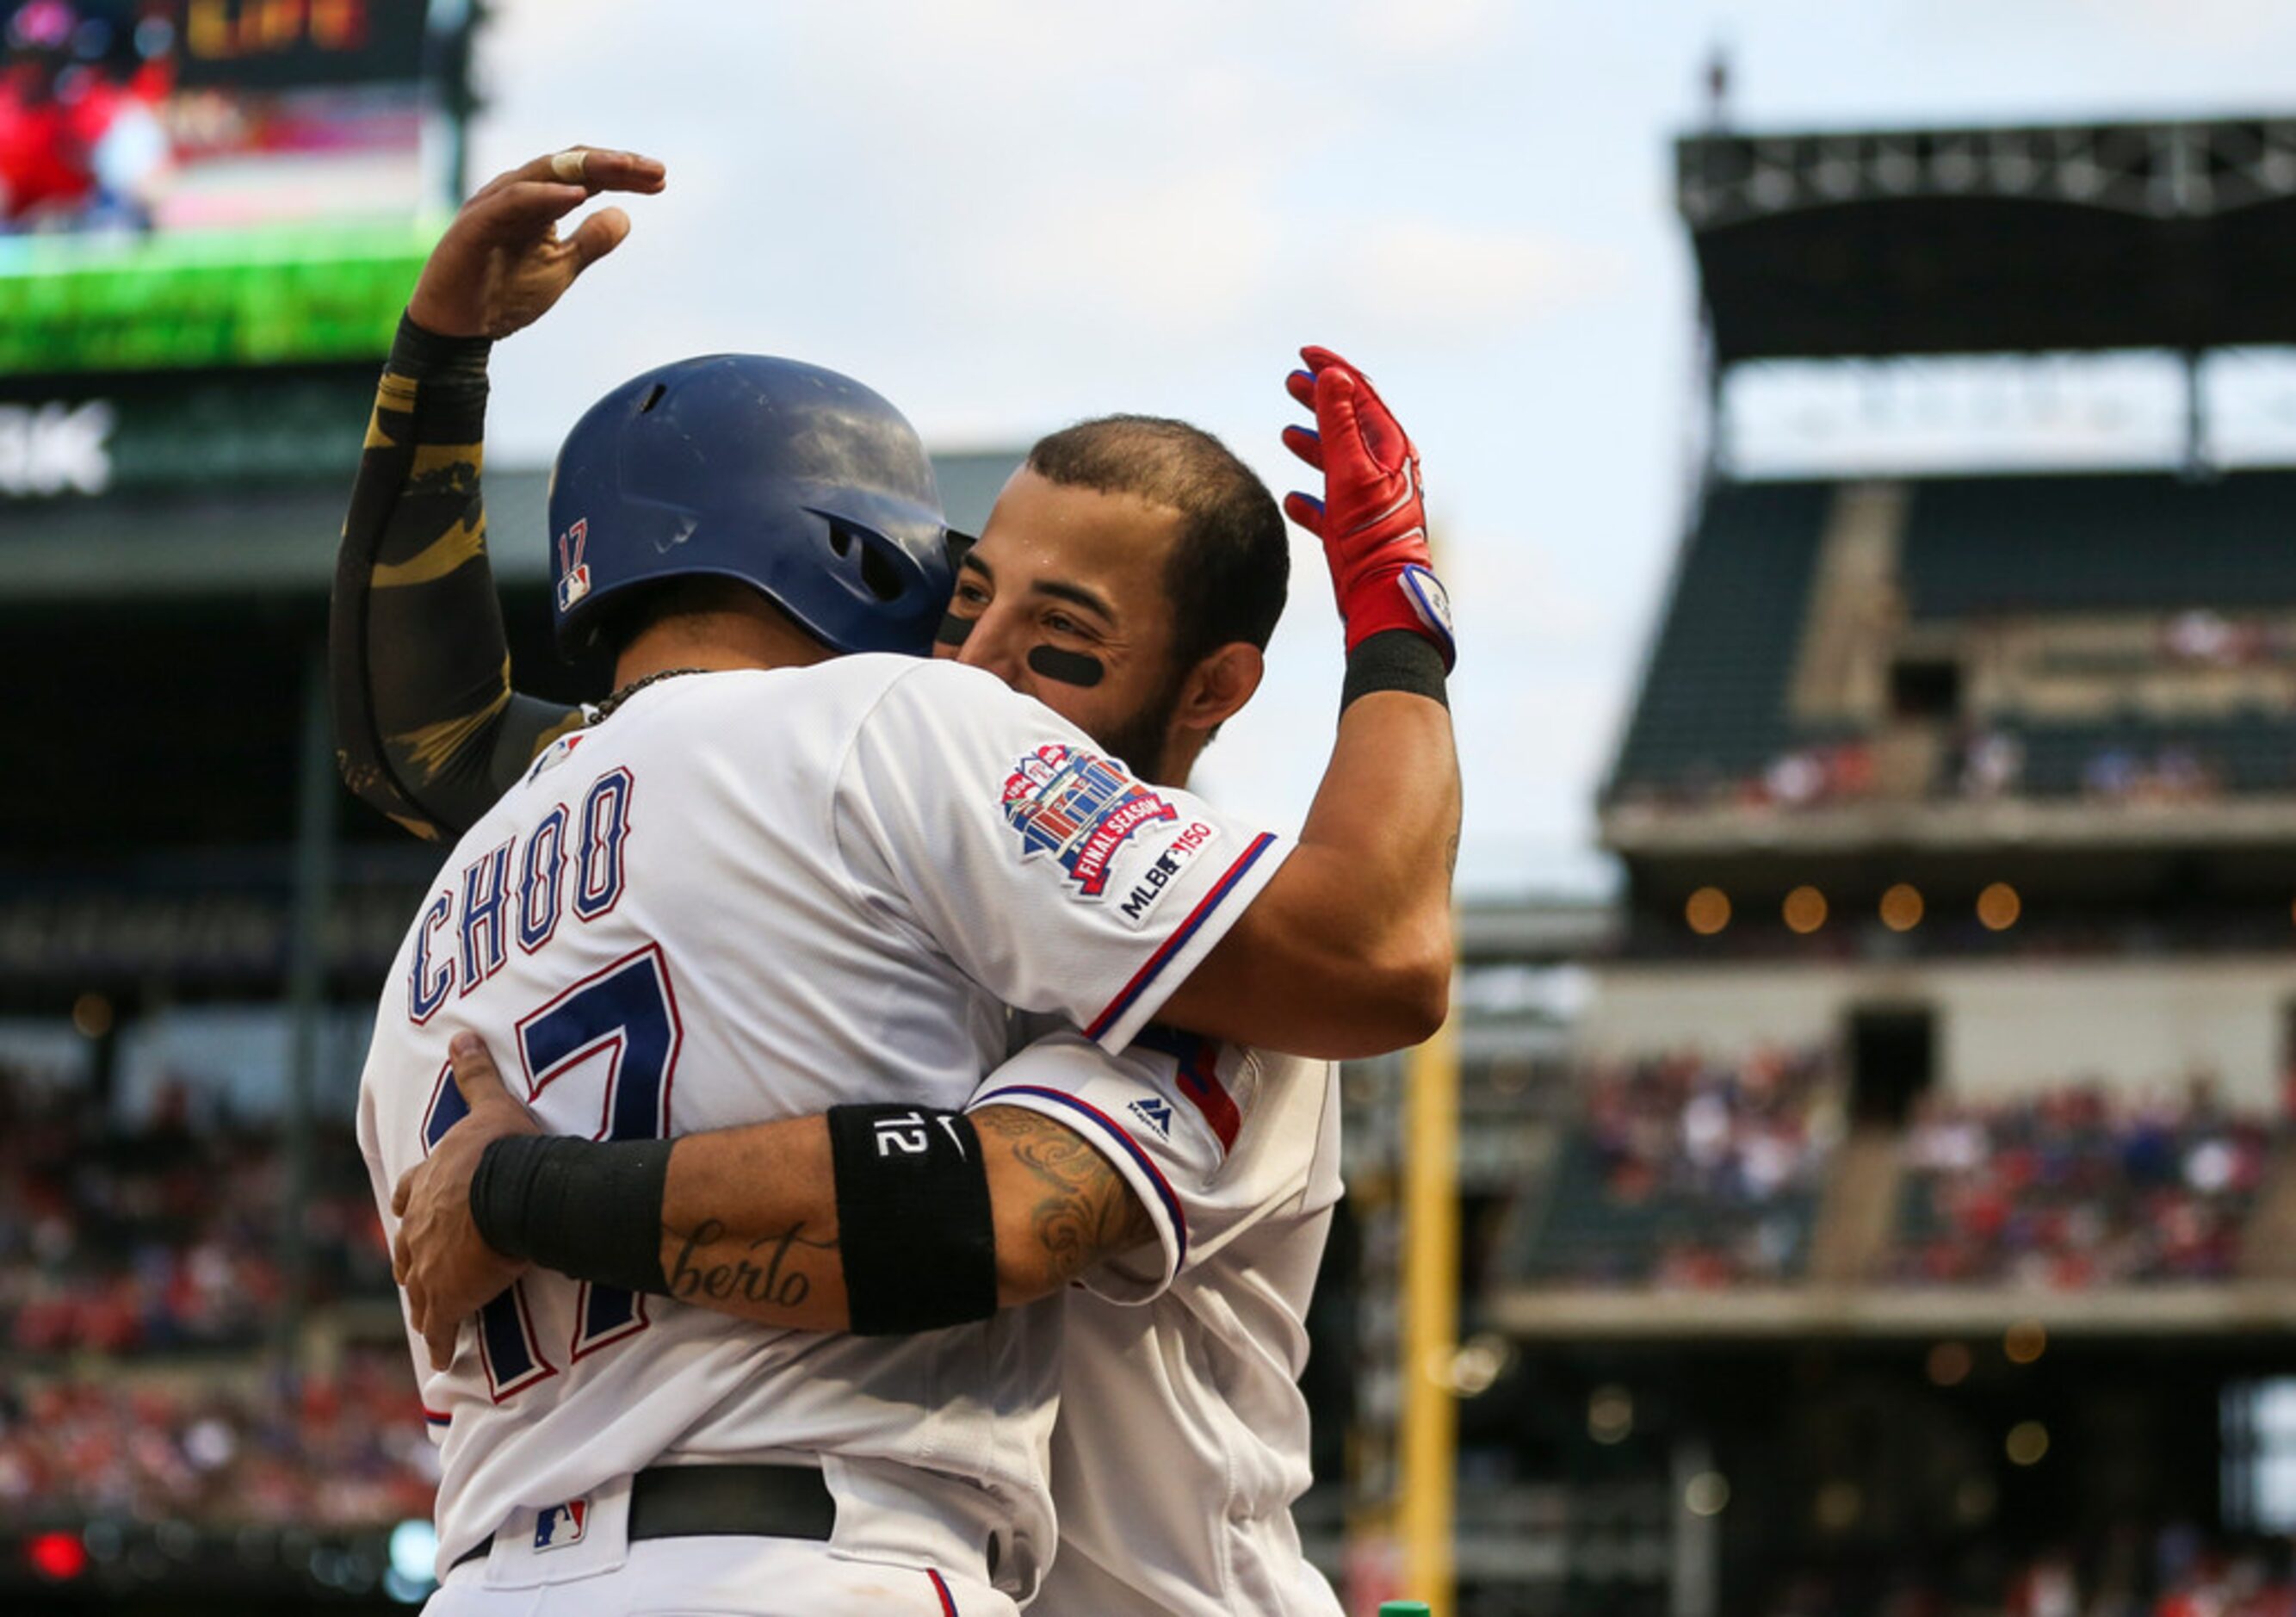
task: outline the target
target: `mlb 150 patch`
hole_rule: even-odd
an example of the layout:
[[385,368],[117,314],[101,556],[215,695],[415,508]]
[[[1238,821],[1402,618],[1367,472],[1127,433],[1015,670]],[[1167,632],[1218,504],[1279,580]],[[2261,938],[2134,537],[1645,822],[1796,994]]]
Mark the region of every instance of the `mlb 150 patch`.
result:
[[1097,898],[1105,892],[1114,857],[1145,825],[1177,819],[1174,807],[1128,775],[1120,765],[1082,750],[1050,743],[1020,759],[1003,788],[1003,808],[1009,823],[1021,833],[1022,860],[1046,854],[1055,859],[1083,896]]

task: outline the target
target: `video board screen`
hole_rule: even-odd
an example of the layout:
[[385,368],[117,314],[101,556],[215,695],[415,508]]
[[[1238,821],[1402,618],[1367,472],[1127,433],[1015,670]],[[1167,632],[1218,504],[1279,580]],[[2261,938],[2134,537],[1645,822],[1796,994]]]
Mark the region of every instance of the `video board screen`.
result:
[[428,0],[0,0],[0,376],[310,363],[380,357],[448,201],[447,124],[437,77],[448,44]]

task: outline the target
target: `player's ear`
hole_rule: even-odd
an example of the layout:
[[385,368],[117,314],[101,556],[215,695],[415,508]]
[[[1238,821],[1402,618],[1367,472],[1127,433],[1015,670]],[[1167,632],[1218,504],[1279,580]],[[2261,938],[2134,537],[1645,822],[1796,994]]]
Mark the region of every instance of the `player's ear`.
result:
[[1175,717],[1182,727],[1210,731],[1243,707],[1258,689],[1266,670],[1261,649],[1240,640],[1221,645],[1198,662],[1185,683]]

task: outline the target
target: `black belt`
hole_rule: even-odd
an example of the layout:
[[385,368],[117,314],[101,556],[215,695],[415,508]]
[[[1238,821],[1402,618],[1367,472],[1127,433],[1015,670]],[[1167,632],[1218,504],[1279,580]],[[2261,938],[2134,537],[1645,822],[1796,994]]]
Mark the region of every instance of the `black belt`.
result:
[[[818,1469],[791,1465],[693,1465],[651,1468],[634,1475],[630,1494],[627,1537],[631,1541],[694,1536],[747,1536],[827,1541],[835,1525],[836,1505]],[[454,1568],[488,1555],[494,1544],[493,1534],[454,1561]]]

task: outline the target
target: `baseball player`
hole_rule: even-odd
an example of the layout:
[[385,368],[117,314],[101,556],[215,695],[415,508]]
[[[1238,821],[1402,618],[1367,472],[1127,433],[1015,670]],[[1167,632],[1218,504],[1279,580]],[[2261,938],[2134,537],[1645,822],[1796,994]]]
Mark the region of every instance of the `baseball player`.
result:
[[[586,1108],[594,1131],[634,1137],[709,1124],[710,1104],[673,1119],[666,1069],[681,1051],[712,1046],[698,1072],[745,1071],[761,1094],[742,1094],[732,1108],[753,1116],[798,1109],[850,1066],[855,1025],[831,1010],[842,990],[864,998],[894,1031],[946,1054],[952,1028],[980,1055],[981,990],[1097,1024],[1103,1043],[1119,1045],[1168,994],[1167,1010],[1218,1033],[1259,1022],[1342,1046],[1370,1038],[1376,1020],[1357,1013],[1324,1023],[1315,1005],[1331,969],[1314,947],[1252,948],[1244,975],[1258,1004],[1203,982],[1196,961],[1220,958],[1244,920],[1269,917],[1280,938],[1285,928],[1339,922],[1331,901],[1347,861],[1359,861],[1374,890],[1394,875],[1390,847],[1361,833],[1373,823],[1340,807],[1303,838],[1299,850],[1271,873],[1258,868],[1283,851],[1268,839],[1243,836],[1177,793],[1150,793],[1070,733],[1036,742],[990,769],[1003,775],[996,803],[969,827],[964,814],[922,812],[912,777],[939,762],[959,786],[991,754],[1009,752],[1020,732],[993,735],[979,693],[946,697],[912,665],[876,685],[883,659],[852,659],[817,669],[791,667],[822,654],[822,644],[846,650],[857,638],[828,626],[837,611],[792,607],[804,595],[780,555],[727,565],[719,544],[735,524],[705,501],[674,499],[633,469],[650,464],[636,441],[654,433],[696,453],[697,433],[725,406],[696,385],[692,367],[669,367],[611,396],[584,427],[611,435],[562,459],[557,493],[604,513],[553,523],[560,530],[559,605],[570,634],[606,620],[594,609],[614,600],[624,677],[669,672],[669,657],[726,672],[631,692],[582,729],[545,748],[534,767],[463,843],[455,870],[409,936],[394,1005],[386,1005],[363,1118],[379,1172],[445,1135],[460,1100],[442,1081],[414,1112],[383,1093],[386,1071],[407,1059],[407,1049],[440,1048],[444,1030],[434,1019],[454,994],[455,1020],[482,1024],[560,975],[535,963],[547,954],[560,968],[579,967],[607,943],[649,940],[564,986],[510,1025],[537,1110],[555,1128],[583,1110],[574,1084],[587,1055],[611,1051],[611,1096]],[[963,1390],[982,1394],[969,1405],[945,1395],[957,1389],[944,1377],[933,1418],[920,1418],[912,1395],[899,1438],[883,1415],[899,1400],[879,1400],[873,1414],[839,1414],[788,1396],[760,1404],[751,1395],[789,1363],[820,1353],[838,1338],[793,1345],[768,1335],[767,1350],[724,1389],[693,1374],[693,1353],[671,1353],[683,1366],[677,1399],[665,1401],[658,1386],[644,1373],[656,1356],[694,1342],[733,1350],[724,1335],[687,1336],[695,1310],[666,1310],[680,1320],[645,1319],[632,1287],[544,1287],[545,1306],[511,1293],[494,1317],[465,1335],[463,1357],[437,1389],[466,1421],[447,1441],[447,1484],[441,1501],[448,1560],[476,1525],[499,1521],[487,1545],[485,1578],[493,1588],[521,1581],[588,1587],[578,1574],[670,1564],[649,1556],[645,1545],[660,1537],[723,1531],[694,1524],[716,1508],[692,1488],[648,1485],[681,1466],[652,1465],[780,1450],[822,1457],[838,1498],[836,1565],[861,1564],[853,1557],[890,1543],[889,1561],[947,1564],[1024,1588],[1041,1549],[1041,1523],[1029,1517],[1025,1462],[952,1443],[1009,1385]],[[766,464],[767,488],[744,489],[742,543],[756,543],[758,511],[800,514],[773,541],[796,551],[840,587],[829,592],[838,612],[862,600],[914,617],[914,593],[898,575],[924,548],[888,528],[914,511],[916,485],[897,477],[841,505],[823,465],[791,466],[754,445],[725,464]],[[346,553],[354,553],[380,480],[384,538],[405,538],[390,520],[401,499],[454,501],[463,472],[475,472],[475,434],[451,436],[457,424],[476,424],[468,398],[456,400],[456,365],[467,357],[411,330],[384,384]],[[955,1113],[909,1107],[920,1119],[831,1114],[832,1175],[840,1208],[841,1247],[832,1267],[856,1318],[882,1306],[897,1328],[927,1305],[952,1307],[946,1297],[886,1303],[884,1274],[862,1237],[867,1220],[845,1212],[902,1204],[899,1188],[870,1180],[864,1161],[916,1155],[919,1171],[947,1171],[940,1137],[963,1142],[968,1134]],[[1105,957],[1115,929],[1023,911],[1030,897],[1076,904],[1058,883],[1140,881],[1163,871],[1171,892],[1122,942],[1145,957],[1096,1012],[1084,1009],[1074,987],[1047,981],[1049,958],[1063,974],[1091,976],[1093,950],[1082,940],[1098,936]],[[668,986],[674,963],[701,942],[703,955],[777,947],[824,991],[767,1016],[757,1009],[759,968],[749,962],[717,973],[685,997],[702,1005],[680,1014]],[[1384,694],[1407,690],[1403,670],[1373,670],[1376,694],[1350,704],[1336,775],[1351,750],[1359,768],[1381,747],[1424,742],[1431,703]],[[474,522],[354,568],[378,600],[393,588],[416,590],[483,561]],[[504,1205],[515,1209],[534,1197],[580,1194],[603,1219],[625,1204],[643,1205],[646,1192],[570,1178],[570,1165],[522,1158]],[[916,1477],[966,1468],[999,1506],[970,1554],[962,1531],[934,1537],[949,1505]],[[497,210],[563,213],[584,193],[543,175],[505,176],[493,200]],[[826,884],[849,907],[865,910],[873,939],[904,969],[862,971],[850,948],[852,918],[802,879],[842,861],[844,882]],[[828,1262],[797,1238],[783,1242],[767,1287],[788,1298]],[[1356,989],[1386,995],[1389,1026],[1418,1014],[1397,988],[1414,974],[1373,960]],[[941,1185],[931,1199],[949,1228],[910,1234],[939,1240],[967,1225],[981,1199],[975,1187]],[[652,841],[660,852],[639,858],[646,820],[632,801],[663,802],[681,831]],[[698,578],[741,576],[809,635],[740,591],[687,588]],[[790,1609],[859,1609],[849,1590],[789,1593]],[[1200,830],[1250,856],[1215,872],[1200,847],[1183,842]],[[668,603],[630,615],[629,596],[651,580],[679,581]],[[903,1380],[898,1354],[873,1362],[890,1367],[873,1381],[833,1375],[856,1402],[855,1385],[873,1391]],[[944,1243],[951,1285],[969,1270],[984,1242]],[[1012,911],[1021,941],[971,935],[984,916]],[[836,476],[847,481],[869,458],[833,441],[849,421],[816,434],[841,452]],[[534,1505],[566,1479],[603,1478],[578,1501]],[[450,726],[428,739],[433,757],[450,753],[483,725]],[[617,506],[611,488],[569,473],[611,464],[625,497]],[[362,636],[384,610],[357,601],[348,612],[351,631]],[[877,400],[860,408],[882,447],[892,431]],[[760,825],[759,803],[796,797],[795,815]],[[622,1412],[642,1388],[655,1384],[652,1421]],[[850,403],[859,390],[816,373],[807,383]],[[542,1346],[562,1324],[574,1332],[562,1366]],[[790,1540],[744,1540],[745,1576],[757,1576],[756,1545],[787,1551]],[[513,871],[517,876],[516,952],[504,947]],[[791,428],[816,427],[791,398],[774,400]],[[583,1542],[600,1547],[537,1572],[544,1558]],[[756,767],[760,739],[746,731],[771,731],[771,769]],[[758,362],[714,362],[748,385]],[[818,776],[826,804],[820,817],[802,809]],[[578,232],[569,255],[578,262],[596,218]],[[580,785],[580,814],[551,796]],[[914,976],[908,991],[888,996],[888,980]],[[892,1343],[848,1342],[848,1347],[890,1355]],[[773,923],[736,927],[715,910]],[[659,1091],[629,1079],[660,1068]],[[1027,724],[1050,722],[1044,710],[1026,705]],[[867,854],[866,882],[853,867],[857,848]],[[760,1531],[756,1509],[729,1513]],[[658,1417],[677,1415],[685,1424],[665,1434]],[[509,1514],[488,1510],[505,1498],[521,1501]],[[750,858],[748,841],[767,848],[772,859]],[[947,1332],[914,1339],[914,1343],[947,1342]],[[591,1440],[576,1453],[570,1430]],[[926,1019],[946,1024],[937,1035],[923,1030]]]
[[[996,1225],[1000,1302],[1028,1302],[1074,1276],[1085,1289],[1071,1296],[1053,1473],[1062,1547],[1033,1610],[1053,1613],[1336,1612],[1334,1596],[1303,1555],[1287,1507],[1308,1483],[1308,1413],[1296,1384],[1307,1349],[1304,1318],[1339,1186],[1334,1076],[1325,1065],[1152,1029],[1120,1056],[1040,1029],[1041,1039],[988,1078],[968,1106],[985,1120],[1016,1104],[1074,1125],[1077,1149],[1035,1153],[1020,1174],[988,1143]],[[1077,694],[1104,683],[1098,671],[1072,665],[1098,650],[1046,654],[1054,637],[1082,641],[1086,626],[1038,621],[1108,608],[1134,622],[1169,610],[1168,545],[1120,545],[1109,534],[1030,527],[1025,491],[1019,522],[1005,502],[964,562],[943,645],[1013,679],[1043,663],[1064,677],[1042,681],[1047,705],[1075,719]],[[740,1269],[745,1248],[799,1225],[828,1229],[838,1217],[817,1177],[789,1175],[789,1162],[819,1157],[817,1119],[684,1140],[672,1153],[667,1200],[692,1211],[664,1217],[676,1235],[654,1285],[681,1299],[766,1323],[792,1323],[791,1311],[737,1286],[713,1296],[709,1276]],[[450,1349],[455,1323],[518,1272],[488,1252],[468,1216],[468,1181],[423,1169],[402,1194],[401,1262],[425,1292],[434,1352]],[[1175,461],[1208,483],[1218,471],[1175,423],[1090,423],[1040,444],[1030,464],[1152,487]],[[1303,429],[1290,441],[1329,475],[1341,509],[1384,505],[1373,442],[1408,446],[1367,386],[1333,456]],[[1144,726],[1121,708],[1103,710],[1095,736],[1135,731],[1147,780],[1182,786],[1201,731],[1168,745],[1168,718],[1152,700]],[[482,1050],[457,1055],[456,1077],[487,1138],[533,1130]],[[1299,373],[1293,389],[1312,402],[1314,375]],[[583,1214],[560,1237],[579,1249]],[[843,1327],[845,1319],[817,1313],[804,1322]],[[1320,370],[1343,363],[1315,349]]]

